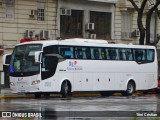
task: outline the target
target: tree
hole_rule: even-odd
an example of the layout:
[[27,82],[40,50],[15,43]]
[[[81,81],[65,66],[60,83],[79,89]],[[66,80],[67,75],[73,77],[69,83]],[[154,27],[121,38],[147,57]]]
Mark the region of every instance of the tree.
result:
[[[151,17],[153,13],[153,11],[157,10],[158,11],[158,9],[157,8],[160,3],[160,0],[156,0],[155,4],[151,7],[152,8],[148,10],[146,18],[146,44],[148,45],[152,44],[155,45],[159,42],[155,41],[154,42],[156,43],[151,43],[150,40],[150,29]],[[152,4],[152,3],[151,2],[151,4]],[[159,12],[157,12],[157,13],[158,13]],[[155,17],[155,19],[156,19],[156,18]]]
[[140,37],[139,42],[140,45],[144,45],[145,31],[145,29],[142,22],[143,13],[145,6],[147,2],[147,0],[143,0],[141,4],[141,6],[139,9],[138,7],[134,0],[129,0],[132,4],[137,12],[138,12],[137,23],[140,33]]
[[144,45],[144,40],[146,35],[146,44],[149,45],[151,44],[150,39],[150,29],[151,17],[153,13],[153,11],[155,11],[160,3],[160,0],[153,0],[155,1],[155,5],[154,3],[153,6],[148,10],[146,18],[146,29],[145,29],[143,24],[142,21],[144,9],[146,5],[147,2],[150,2],[150,0],[142,0],[140,8],[138,7],[134,0],[129,0],[134,7],[137,12],[138,12],[137,23],[140,33],[140,37],[139,42],[140,45]]

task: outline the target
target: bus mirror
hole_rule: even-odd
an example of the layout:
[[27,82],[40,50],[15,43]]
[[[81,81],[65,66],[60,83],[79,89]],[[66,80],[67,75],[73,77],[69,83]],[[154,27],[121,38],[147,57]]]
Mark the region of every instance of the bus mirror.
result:
[[41,53],[44,51],[38,51],[36,52],[35,53],[35,62],[37,63],[41,63],[40,60]]
[[3,55],[2,62],[3,60],[3,65],[9,66],[11,58],[11,54],[7,54]]

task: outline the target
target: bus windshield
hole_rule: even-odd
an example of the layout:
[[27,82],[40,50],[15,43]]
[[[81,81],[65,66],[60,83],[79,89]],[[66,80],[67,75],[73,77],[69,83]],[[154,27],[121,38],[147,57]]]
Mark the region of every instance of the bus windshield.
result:
[[16,46],[12,54],[11,60],[10,67],[9,71],[11,76],[25,76],[34,75],[40,72],[40,65],[35,63],[35,62],[34,58],[35,54],[36,51],[40,51],[42,49],[42,45],[40,44],[26,44],[28,45],[24,45]]

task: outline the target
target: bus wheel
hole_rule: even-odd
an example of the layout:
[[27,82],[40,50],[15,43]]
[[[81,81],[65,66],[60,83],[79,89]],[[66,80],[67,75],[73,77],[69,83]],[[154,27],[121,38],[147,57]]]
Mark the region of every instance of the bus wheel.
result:
[[36,93],[34,94],[36,99],[41,98],[41,93]]
[[131,96],[135,91],[135,85],[133,81],[130,81],[127,86],[127,90],[120,93],[124,96]]
[[110,96],[114,94],[114,92],[112,91],[102,91],[100,92],[101,96]]
[[63,98],[65,98],[70,94],[71,90],[69,83],[69,82],[66,81],[62,83],[61,90],[61,94]]

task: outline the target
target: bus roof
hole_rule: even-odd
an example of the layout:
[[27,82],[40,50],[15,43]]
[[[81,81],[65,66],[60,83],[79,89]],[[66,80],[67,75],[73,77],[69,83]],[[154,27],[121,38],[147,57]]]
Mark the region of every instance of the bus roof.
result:
[[51,40],[35,41],[29,42],[17,44],[16,46],[20,45],[31,44],[43,44],[43,47],[51,45],[66,45],[81,46],[92,46],[97,47],[95,46],[100,47],[118,47],[122,48],[120,47],[127,48],[142,48],[155,49],[155,47],[154,46],[142,45],[125,44],[110,44],[105,40],[101,40],[89,39],[77,38],[73,38],[73,39],[57,40]]

